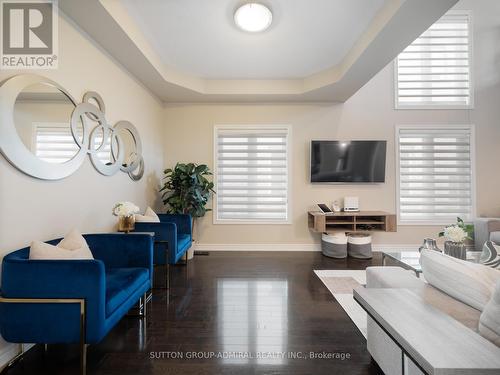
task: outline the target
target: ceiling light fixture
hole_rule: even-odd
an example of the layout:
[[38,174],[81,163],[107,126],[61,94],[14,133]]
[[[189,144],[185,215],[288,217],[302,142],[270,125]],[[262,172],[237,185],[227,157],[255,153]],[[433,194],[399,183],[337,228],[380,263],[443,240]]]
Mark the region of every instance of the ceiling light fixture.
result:
[[237,26],[244,31],[255,33],[256,32],[261,32],[267,29],[271,25],[272,21],[272,13],[270,9],[264,5],[257,3],[248,3],[243,5],[237,9],[234,15],[234,19]]

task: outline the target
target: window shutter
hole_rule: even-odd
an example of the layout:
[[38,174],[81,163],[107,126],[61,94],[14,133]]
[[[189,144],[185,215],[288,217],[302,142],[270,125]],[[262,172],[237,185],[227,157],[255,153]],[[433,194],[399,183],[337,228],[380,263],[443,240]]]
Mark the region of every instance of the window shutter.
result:
[[62,163],[71,159],[79,150],[78,145],[74,142],[69,125],[63,124],[38,124],[35,126],[36,132],[35,154],[38,158],[44,161],[52,163]]
[[471,153],[471,128],[441,128],[437,127],[429,128],[399,128],[399,218],[401,223],[408,222],[439,223],[453,223],[458,216],[465,220],[472,219],[473,203],[472,189],[473,177]]
[[472,40],[470,24],[470,17],[468,13],[452,11],[448,13],[435,23],[400,54],[396,61],[396,108],[425,108],[454,107],[467,108],[472,106],[473,96],[471,81]]
[[[77,153],[79,149],[73,138],[69,124],[59,123],[37,123],[35,126],[35,140],[34,151],[37,157],[42,160],[51,163],[63,163],[72,159]],[[108,138],[105,146],[98,154],[100,160],[104,163],[111,162],[111,146]],[[102,142],[102,135],[97,134],[95,138],[95,143],[97,148]],[[82,137],[81,129],[78,136]]]
[[255,129],[238,127],[239,128],[216,128],[216,150],[217,164],[216,175],[217,187],[216,204],[218,221],[253,221],[257,222],[264,221],[285,222],[288,218],[288,129],[268,127]]

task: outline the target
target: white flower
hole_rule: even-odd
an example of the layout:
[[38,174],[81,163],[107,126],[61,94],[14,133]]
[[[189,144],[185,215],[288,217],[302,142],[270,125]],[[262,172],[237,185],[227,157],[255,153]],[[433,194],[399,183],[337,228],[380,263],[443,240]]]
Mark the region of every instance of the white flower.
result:
[[447,241],[458,242],[463,242],[467,237],[467,233],[460,227],[456,225],[452,225],[447,227],[444,229],[444,236]]
[[112,212],[114,216],[123,217],[123,216],[127,217],[139,212],[139,207],[138,207],[134,204],[130,202],[118,202],[113,208]]

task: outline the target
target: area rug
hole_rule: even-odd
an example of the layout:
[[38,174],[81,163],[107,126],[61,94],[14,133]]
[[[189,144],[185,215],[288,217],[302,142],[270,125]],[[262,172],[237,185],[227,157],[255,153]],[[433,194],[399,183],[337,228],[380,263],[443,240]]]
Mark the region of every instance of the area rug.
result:
[[366,339],[367,333],[367,313],[353,300],[353,289],[366,284],[366,272],[363,270],[314,270],[315,273],[328,289],[339,303],[356,326],[364,336]]

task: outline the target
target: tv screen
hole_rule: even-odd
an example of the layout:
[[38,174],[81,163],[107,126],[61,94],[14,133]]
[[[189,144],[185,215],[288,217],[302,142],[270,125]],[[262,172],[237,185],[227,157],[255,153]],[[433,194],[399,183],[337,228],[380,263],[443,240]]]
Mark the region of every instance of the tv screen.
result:
[[368,183],[380,183],[385,181],[386,141],[317,141],[313,140],[311,143],[311,182]]

